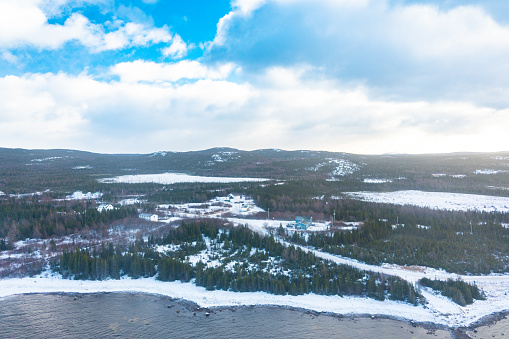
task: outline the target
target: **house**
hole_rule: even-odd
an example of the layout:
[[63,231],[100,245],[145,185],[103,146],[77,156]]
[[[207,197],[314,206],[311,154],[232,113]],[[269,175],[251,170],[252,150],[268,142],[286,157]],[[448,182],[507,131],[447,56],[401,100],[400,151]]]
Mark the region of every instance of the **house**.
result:
[[305,230],[312,226],[312,217],[308,218],[300,216],[297,216],[296,218],[295,225],[295,229],[303,229]]
[[97,208],[98,212],[109,211],[113,210],[114,209],[113,205],[109,204],[100,204]]
[[157,222],[158,220],[158,215],[154,214],[146,213],[141,213],[140,215],[139,213],[139,218],[144,220]]

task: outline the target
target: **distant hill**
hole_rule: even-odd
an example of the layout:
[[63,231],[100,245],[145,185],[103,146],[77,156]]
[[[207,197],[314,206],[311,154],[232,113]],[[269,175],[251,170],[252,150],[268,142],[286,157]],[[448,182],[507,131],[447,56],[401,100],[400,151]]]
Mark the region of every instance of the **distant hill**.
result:
[[170,172],[185,173],[191,175],[216,176],[255,177],[283,180],[313,180],[325,182],[341,181],[345,189],[360,190],[384,190],[407,189],[447,190],[466,192],[489,192],[499,195],[509,195],[509,152],[493,153],[466,153],[415,155],[360,155],[336,152],[314,151],[287,151],[276,149],[266,149],[251,151],[244,151],[231,148],[213,148],[201,151],[179,152],[162,151],[149,154],[102,154],[72,150],[33,150],[0,148],[0,191],[7,193],[22,193],[45,189],[60,190],[68,190],[85,186],[101,188],[96,179],[129,174],[146,174]]

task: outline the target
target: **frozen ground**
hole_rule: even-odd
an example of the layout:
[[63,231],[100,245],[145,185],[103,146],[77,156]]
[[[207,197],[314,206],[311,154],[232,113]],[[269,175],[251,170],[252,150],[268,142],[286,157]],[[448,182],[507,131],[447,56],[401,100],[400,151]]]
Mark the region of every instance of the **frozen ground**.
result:
[[435,209],[461,211],[465,211],[472,210],[476,211],[509,213],[509,198],[505,197],[455,193],[439,192],[428,192],[422,191],[408,190],[406,191],[382,192],[352,192],[346,193],[350,198],[379,203],[389,203],[399,205],[413,205]]
[[216,183],[247,182],[256,182],[269,180],[270,179],[256,178],[244,178],[222,177],[213,177],[195,176],[177,173],[163,173],[161,174],[128,175],[127,175],[110,178],[99,179],[100,182],[105,183],[150,183],[169,184],[189,182]]

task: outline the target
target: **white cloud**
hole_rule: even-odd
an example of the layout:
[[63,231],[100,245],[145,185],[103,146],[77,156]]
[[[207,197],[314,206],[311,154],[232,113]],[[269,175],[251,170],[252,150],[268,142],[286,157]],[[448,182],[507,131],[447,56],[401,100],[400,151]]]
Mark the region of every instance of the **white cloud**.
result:
[[186,55],[188,51],[188,45],[184,42],[180,36],[176,34],[177,35],[174,35],[172,40],[171,45],[163,49],[162,50],[163,55],[167,57],[169,56],[174,59],[180,59],[186,56]]
[[57,17],[61,15],[63,11],[68,11],[76,7],[81,7],[87,5],[92,5],[96,6],[105,7],[111,6],[114,2],[114,0],[20,0],[20,1],[32,4],[39,7],[48,17]]
[[220,65],[216,67],[209,67],[202,64],[197,61],[191,61],[185,60],[174,63],[157,63],[149,61],[138,60],[133,62],[126,62],[117,64],[110,69],[111,73],[120,77],[121,81],[126,82],[173,82],[183,79],[226,79],[236,67],[230,63]]
[[12,64],[17,64],[18,62],[18,57],[17,57],[10,52],[8,51],[6,51],[1,54],[1,58],[6,61]]
[[360,153],[476,151],[496,151],[506,148],[506,128],[509,124],[509,110],[496,110],[461,102],[428,102],[420,101],[398,102],[377,100],[370,97],[366,88],[346,86],[331,79],[318,79],[310,74],[316,70],[306,67],[268,69],[250,83],[235,83],[221,79],[203,78],[182,84],[158,81],[157,71],[171,77],[175,68],[189,66],[185,60],[179,63],[158,65],[140,63],[124,64],[120,67],[140,67],[137,72],[146,72],[145,66],[154,67],[155,71],[145,79],[125,76],[119,81],[98,81],[87,75],[71,76],[64,74],[33,74],[20,77],[10,76],[0,78],[0,132],[3,147],[75,148],[103,152],[148,152],[163,148],[175,150],[203,149],[215,146],[229,146],[247,149],[275,147],[290,149],[319,149]]
[[253,12],[257,9],[263,6],[268,1],[264,0],[233,0],[232,3],[232,11],[231,11],[220,19],[217,24],[217,30],[216,35],[214,39],[207,47],[208,48],[215,46],[220,46],[224,44],[226,39],[227,31],[231,22],[238,18],[246,18],[250,17]]
[[408,51],[416,58],[446,58],[456,57],[460,58],[469,57],[484,58],[478,53],[492,54],[505,53],[509,52],[509,27],[498,24],[486,13],[481,8],[470,6],[458,7],[445,11],[441,11],[436,7],[420,5],[397,7],[388,11],[385,16],[384,23],[386,29],[382,33],[382,38],[394,45]]
[[[95,52],[118,49],[134,46],[143,46],[171,41],[171,35],[169,29],[165,26],[158,28],[147,27],[141,24],[118,22],[119,28],[108,33],[102,25],[92,23],[82,14],[74,13],[61,25],[48,23],[48,18],[40,6],[40,1],[34,0],[3,0],[0,4],[0,47],[9,48],[28,45],[46,49],[55,49],[70,41],[78,41]],[[65,2],[61,1],[57,7],[62,6]]]
[[232,2],[232,6],[233,10],[244,16],[249,15],[254,11],[262,6],[266,3],[266,0],[233,0]]

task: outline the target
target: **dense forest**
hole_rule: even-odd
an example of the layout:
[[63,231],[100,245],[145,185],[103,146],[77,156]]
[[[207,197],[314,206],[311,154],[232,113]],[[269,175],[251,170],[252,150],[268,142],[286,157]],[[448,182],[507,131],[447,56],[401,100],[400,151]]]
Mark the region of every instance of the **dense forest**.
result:
[[406,205],[402,206],[389,204],[366,202],[346,198],[338,199],[325,198],[321,199],[296,198],[294,194],[279,196],[275,193],[265,200],[258,195],[259,203],[270,208],[271,215],[277,219],[290,219],[297,215],[312,216],[314,220],[331,220],[334,213],[336,218],[336,225],[340,226],[342,222],[360,221],[364,224],[359,230],[345,231],[337,227],[328,232],[313,232],[304,240],[295,235],[292,240],[300,244],[307,244],[328,252],[358,259],[371,264],[394,263],[404,265],[418,265],[442,268],[448,271],[459,273],[487,274],[491,272],[505,272],[509,270],[509,228],[503,227],[501,223],[509,224],[509,214],[479,212],[445,211]]
[[111,211],[98,212],[95,206],[95,202],[83,201],[54,201],[50,200],[46,201],[41,200],[36,196],[19,199],[15,198],[4,199],[0,199],[0,237],[7,237],[10,243],[21,239],[32,238],[41,238],[45,239],[55,236],[60,236],[78,232],[84,229],[96,229],[104,227],[114,221],[137,215],[136,209],[129,207],[119,207]]
[[394,263],[402,265],[418,265],[431,267],[457,273],[487,274],[491,272],[505,272],[509,270],[509,229],[493,223],[480,224],[472,224],[457,222],[430,223],[427,227],[414,223],[400,224],[394,227],[383,220],[371,220],[365,222],[363,227],[357,230],[349,231],[335,231],[310,234],[305,240],[296,233],[290,239],[297,243],[310,245],[327,252],[357,259],[371,264]]
[[482,291],[481,292],[475,284],[470,284],[460,280],[456,280],[450,279],[446,281],[432,280],[427,278],[423,278],[418,282],[423,286],[432,288],[433,290],[440,291],[442,295],[448,297],[461,306],[465,306],[474,302],[474,299],[480,300],[484,300],[486,299]]
[[[128,248],[115,247],[111,244],[88,250],[79,250],[63,253],[59,260],[52,263],[53,269],[66,277],[77,279],[117,279],[124,275],[134,278],[156,276],[158,280],[171,281],[176,280],[189,281],[193,278],[196,284],[211,290],[218,289],[234,291],[264,291],[276,294],[289,294],[296,295],[310,292],[327,295],[362,295],[381,300],[387,298],[404,301],[414,304],[424,300],[412,286],[399,278],[391,277],[372,272],[361,271],[351,267],[328,262],[293,246],[285,246],[271,237],[262,237],[245,227],[235,228],[221,226],[215,222],[202,221],[186,223],[168,233],[158,237],[152,237],[146,242],[139,240]],[[195,266],[189,261],[189,257],[207,248],[205,241],[209,243],[211,255],[221,263],[213,266],[199,260]],[[154,251],[154,245],[170,245],[177,250],[160,253]]]

